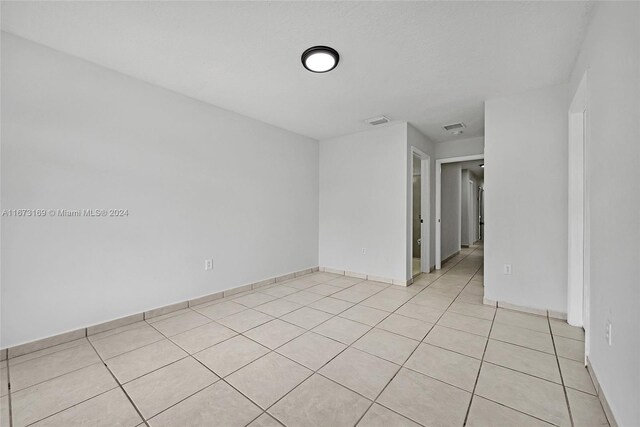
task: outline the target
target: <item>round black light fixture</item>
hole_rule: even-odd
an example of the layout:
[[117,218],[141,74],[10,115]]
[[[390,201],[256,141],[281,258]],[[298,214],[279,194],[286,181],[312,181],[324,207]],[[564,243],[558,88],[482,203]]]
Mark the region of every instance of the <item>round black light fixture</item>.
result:
[[484,168],[484,163],[482,164],[480,164],[479,167]]
[[324,73],[333,70],[337,65],[339,61],[339,54],[335,49],[325,46],[314,46],[304,51],[301,57],[302,65],[308,70],[315,73]]

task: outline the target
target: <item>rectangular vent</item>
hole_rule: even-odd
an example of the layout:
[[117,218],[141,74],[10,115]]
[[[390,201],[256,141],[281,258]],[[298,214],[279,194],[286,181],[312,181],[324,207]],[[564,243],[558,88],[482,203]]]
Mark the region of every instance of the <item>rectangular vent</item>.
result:
[[390,121],[387,117],[383,116],[378,117],[372,118],[365,120],[365,122],[373,126],[387,123]]
[[463,128],[466,126],[461,122],[457,123],[455,123],[443,126],[443,127],[446,131],[450,131]]

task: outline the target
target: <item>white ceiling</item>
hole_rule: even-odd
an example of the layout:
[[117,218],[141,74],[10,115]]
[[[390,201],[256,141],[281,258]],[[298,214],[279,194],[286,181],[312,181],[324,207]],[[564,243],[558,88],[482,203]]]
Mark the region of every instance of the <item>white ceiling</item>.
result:
[[[6,31],[149,82],[298,133],[320,139],[349,133],[366,128],[363,119],[384,114],[394,120],[407,120],[432,139],[439,142],[484,135],[484,100],[490,97],[566,82],[576,57],[588,17],[588,5],[583,2],[84,2],[2,2],[2,29]],[[301,66],[300,55],[307,47],[324,43],[337,49],[342,57],[337,68],[328,74],[311,74]],[[467,125],[464,135],[454,136],[441,129],[442,125],[460,121]]]

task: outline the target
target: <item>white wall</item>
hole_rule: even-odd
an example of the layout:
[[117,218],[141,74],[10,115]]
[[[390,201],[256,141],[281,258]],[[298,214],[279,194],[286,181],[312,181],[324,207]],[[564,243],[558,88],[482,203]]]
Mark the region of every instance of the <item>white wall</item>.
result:
[[[638,361],[640,350],[640,190],[640,128],[638,122],[640,114],[640,4],[636,2],[620,3],[595,3],[588,32],[570,82],[570,93],[572,97],[585,71],[588,70],[587,95],[587,145],[589,159],[591,258],[589,271],[591,294],[590,302],[591,326],[589,333],[590,351],[589,358],[619,426],[640,426],[640,365]],[[608,319],[612,321],[612,346],[608,345],[604,337],[605,325]]]
[[[406,235],[410,229],[407,194],[408,179],[410,164],[407,159],[407,124],[403,122],[375,129],[321,141],[320,146],[320,202],[319,237],[319,266],[366,274],[389,279],[406,280],[407,246],[411,244]],[[367,254],[361,253],[364,247]]]
[[[162,89],[3,33],[2,39],[2,207],[6,209],[32,208],[57,209],[129,209],[128,218],[2,218],[2,348],[317,265],[318,255],[318,142]],[[204,259],[214,258],[214,270],[204,271]]]
[[477,137],[475,138],[469,138],[456,140],[435,144],[435,155],[436,159],[482,154],[484,153],[484,137]]
[[461,167],[460,163],[444,163],[441,169],[441,256],[443,261],[460,250],[461,238]]
[[[485,193],[485,298],[533,308],[566,312],[567,246],[567,89],[565,84],[486,101],[485,107],[485,183],[489,190]],[[512,264],[512,275],[503,275],[503,264]]]

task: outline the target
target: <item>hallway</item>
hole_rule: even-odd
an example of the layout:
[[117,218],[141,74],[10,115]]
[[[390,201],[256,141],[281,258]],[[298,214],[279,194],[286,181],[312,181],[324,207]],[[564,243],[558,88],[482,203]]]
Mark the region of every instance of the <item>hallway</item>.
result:
[[11,404],[12,426],[125,425],[175,426],[204,425],[211,419],[224,426],[415,426],[419,425],[474,426],[604,426],[608,424],[590,378],[582,363],[584,339],[582,331],[559,321],[483,305],[483,247],[471,246],[444,264],[441,271],[423,274],[408,288],[319,272],[202,305],[188,308],[2,362],[3,426],[9,425],[7,405]]

